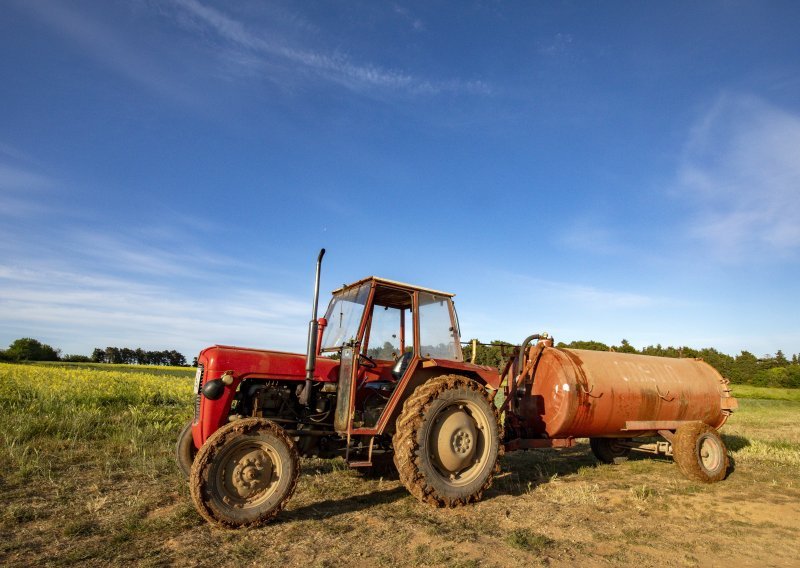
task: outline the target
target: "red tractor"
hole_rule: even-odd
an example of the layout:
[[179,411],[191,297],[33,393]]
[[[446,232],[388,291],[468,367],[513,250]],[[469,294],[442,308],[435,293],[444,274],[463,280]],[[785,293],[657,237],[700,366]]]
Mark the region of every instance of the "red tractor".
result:
[[[546,335],[532,335],[515,349],[504,371],[463,361],[457,317],[451,294],[374,277],[366,278],[335,290],[324,318],[316,319],[322,249],[317,262],[315,290],[306,355],[217,345],[203,350],[198,357],[194,417],[178,438],[177,461],[190,480],[191,497],[199,513],[209,521],[231,527],[261,525],[281,511],[296,488],[300,456],[341,457],[353,468],[367,468],[394,463],[401,481],[418,500],[437,506],[455,507],[477,501],[491,484],[501,450],[572,446],[576,437],[592,437],[592,449],[601,461],[617,462],[632,449],[673,454],[686,474],[708,482],[723,478],[728,464],[724,443],[716,431],[735,405],[724,380],[710,366],[695,361],[557,349]],[[625,389],[620,389],[618,372],[603,367],[622,360],[626,365]],[[627,396],[625,410],[615,404],[615,389]],[[634,441],[637,437],[661,435],[665,442]],[[496,404],[501,383],[505,385],[503,405]]]

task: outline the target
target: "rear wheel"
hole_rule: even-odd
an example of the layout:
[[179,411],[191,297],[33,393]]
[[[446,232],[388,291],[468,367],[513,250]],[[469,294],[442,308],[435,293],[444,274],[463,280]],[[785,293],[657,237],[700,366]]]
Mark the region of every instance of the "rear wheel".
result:
[[393,443],[395,454],[394,460],[400,479],[412,495],[421,501],[437,506],[455,507],[480,500],[484,491],[490,486],[496,469],[500,443],[498,413],[481,385],[465,377],[449,375],[431,380],[417,388],[406,401],[397,422]]
[[590,445],[592,452],[599,461],[606,464],[618,464],[627,461],[631,449],[621,444],[619,439],[611,438],[590,438]]
[[197,510],[206,520],[229,527],[254,526],[264,524],[275,516],[285,505],[295,490],[299,469],[299,457],[292,441],[278,425],[261,418],[248,418],[235,421],[222,427],[207,440],[196,456],[190,477],[190,488],[192,499]]
[[175,454],[176,462],[184,477],[188,479],[194,459],[197,453],[192,436],[192,421],[190,420],[183,428],[177,439]]
[[724,479],[729,465],[727,449],[717,430],[702,422],[692,422],[678,427],[673,440],[673,457],[680,470],[686,477],[706,483],[712,483]]

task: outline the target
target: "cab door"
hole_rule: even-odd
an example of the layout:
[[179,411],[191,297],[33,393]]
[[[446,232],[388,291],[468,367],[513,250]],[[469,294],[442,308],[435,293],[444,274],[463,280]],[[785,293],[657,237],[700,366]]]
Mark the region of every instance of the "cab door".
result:
[[339,369],[336,406],[334,418],[334,428],[337,433],[350,436],[354,407],[355,393],[358,377],[359,367],[358,363],[360,343],[356,341],[348,344],[342,348]]

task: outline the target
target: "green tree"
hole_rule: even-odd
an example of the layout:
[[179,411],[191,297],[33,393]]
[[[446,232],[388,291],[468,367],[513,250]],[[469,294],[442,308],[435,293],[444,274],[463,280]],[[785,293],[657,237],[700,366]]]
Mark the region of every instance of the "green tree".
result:
[[614,347],[615,351],[623,353],[628,353],[635,354],[639,352],[632,345],[626,339],[622,339],[620,347]]
[[[494,340],[488,345],[477,345],[475,364],[491,366],[502,370],[506,363],[513,349],[512,344],[502,341]],[[462,350],[465,361],[472,361],[472,340],[470,340],[468,345],[464,346]]]
[[563,348],[580,349],[598,351],[610,351],[611,349],[609,346],[601,342],[595,341],[576,340],[569,343],[559,342],[556,347]]
[[60,357],[60,350],[52,348],[50,345],[44,344],[33,338],[21,338],[14,341],[5,352],[7,358],[14,361],[57,361]]

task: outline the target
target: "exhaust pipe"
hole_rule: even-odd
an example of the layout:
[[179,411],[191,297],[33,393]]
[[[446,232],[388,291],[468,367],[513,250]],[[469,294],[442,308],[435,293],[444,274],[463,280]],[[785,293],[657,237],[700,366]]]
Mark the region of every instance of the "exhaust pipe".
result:
[[315,368],[317,350],[318,322],[317,318],[321,267],[322,259],[325,253],[325,249],[321,248],[317,261],[312,314],[312,318],[309,324],[306,364],[306,375],[304,388],[299,398],[300,404],[307,407],[310,405],[313,376]]

